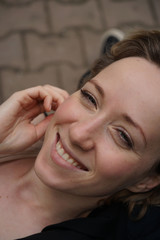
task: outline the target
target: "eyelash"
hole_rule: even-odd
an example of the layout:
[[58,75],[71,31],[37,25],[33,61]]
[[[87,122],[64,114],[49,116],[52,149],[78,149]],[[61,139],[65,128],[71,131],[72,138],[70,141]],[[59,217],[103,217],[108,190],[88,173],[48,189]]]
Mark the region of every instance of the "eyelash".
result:
[[93,104],[96,109],[97,109],[97,102],[94,96],[86,90],[81,89],[80,91],[83,98],[84,97],[88,102],[89,100],[89,103]]
[[130,135],[129,137],[128,134],[124,131],[121,129],[116,129],[116,131],[118,131],[120,139],[121,139],[126,146],[127,148],[132,149],[133,147],[133,142],[131,138],[130,139]]
[[[128,149],[132,149],[133,147],[133,142],[132,140],[124,130],[120,129],[115,129],[116,131],[116,135],[118,131],[118,136],[123,143]],[[90,104],[94,105],[94,106],[97,110],[97,102],[95,98],[96,97],[92,97],[94,96],[86,90],[82,89],[80,91],[83,98],[85,98],[85,100],[87,100]]]

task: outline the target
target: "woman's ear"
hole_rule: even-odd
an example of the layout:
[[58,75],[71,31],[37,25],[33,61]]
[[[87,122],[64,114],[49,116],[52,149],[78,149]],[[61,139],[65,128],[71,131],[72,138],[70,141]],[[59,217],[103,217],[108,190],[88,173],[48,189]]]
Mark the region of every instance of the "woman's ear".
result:
[[150,176],[145,178],[134,185],[131,186],[126,189],[131,190],[129,191],[137,193],[140,192],[145,192],[149,191],[160,184],[160,176],[158,175],[153,175],[155,176]]

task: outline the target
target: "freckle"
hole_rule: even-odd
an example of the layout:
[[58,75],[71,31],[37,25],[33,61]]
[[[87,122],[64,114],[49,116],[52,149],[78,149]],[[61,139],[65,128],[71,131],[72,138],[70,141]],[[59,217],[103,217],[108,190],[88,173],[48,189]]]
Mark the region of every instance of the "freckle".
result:
[[0,196],[1,199],[3,197],[1,196]]
[[8,198],[8,196],[5,197]]

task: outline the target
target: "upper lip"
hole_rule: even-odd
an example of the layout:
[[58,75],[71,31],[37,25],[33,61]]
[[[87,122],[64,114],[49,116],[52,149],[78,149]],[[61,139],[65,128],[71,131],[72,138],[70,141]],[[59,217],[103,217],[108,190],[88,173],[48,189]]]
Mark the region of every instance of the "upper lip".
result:
[[58,137],[61,142],[62,145],[66,153],[68,153],[71,157],[72,158],[76,161],[81,165],[83,165],[81,166],[85,169],[84,170],[88,171],[89,170],[87,166],[86,166],[78,159],[77,158],[74,154],[75,153],[71,153],[70,149],[66,146],[61,137],[59,133],[58,132]]

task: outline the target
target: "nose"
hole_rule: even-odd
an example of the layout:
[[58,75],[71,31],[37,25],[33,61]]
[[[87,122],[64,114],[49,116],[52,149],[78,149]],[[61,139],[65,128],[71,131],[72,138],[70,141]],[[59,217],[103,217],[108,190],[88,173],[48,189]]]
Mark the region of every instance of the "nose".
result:
[[100,125],[100,123],[97,119],[93,120],[93,119],[88,121],[84,121],[78,122],[78,121],[71,124],[69,131],[70,140],[72,144],[76,145],[82,149],[83,150],[88,151],[94,148],[96,141],[96,137],[98,133]]

